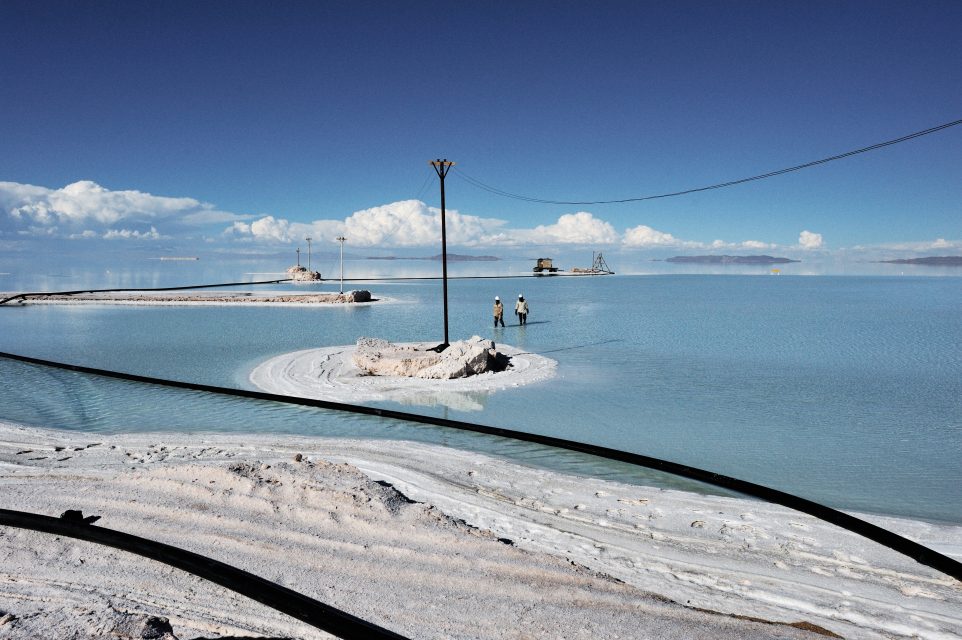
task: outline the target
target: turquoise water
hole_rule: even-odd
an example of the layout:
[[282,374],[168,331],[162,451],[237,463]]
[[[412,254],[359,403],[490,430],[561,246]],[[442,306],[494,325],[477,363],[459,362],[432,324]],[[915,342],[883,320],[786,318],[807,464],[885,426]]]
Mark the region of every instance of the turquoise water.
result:
[[[477,334],[558,360],[558,376],[549,382],[467,398],[478,410],[386,403],[382,406],[587,441],[685,463],[775,487],[841,508],[962,523],[962,277],[650,275],[570,278],[455,280],[449,284],[451,339]],[[364,283],[384,303],[363,307],[195,307],[31,306],[0,308],[0,350],[44,358],[147,375],[246,388],[249,369],[268,357],[298,349],[352,343],[362,335],[401,341],[441,340],[443,329],[438,281]],[[496,443],[487,438],[375,419],[125,383],[0,360],[0,418],[33,425],[104,432],[162,429],[414,438],[567,465],[587,473],[626,475],[625,467],[523,445]],[[271,277],[174,271],[185,267],[164,267],[152,274],[70,275],[61,282],[29,283],[0,278],[0,290],[75,288],[86,286],[149,286]],[[522,291],[532,307],[528,327],[490,328],[489,306],[495,294],[511,301]],[[332,290],[325,285],[268,285],[259,290]],[[459,265],[454,273],[478,272],[478,265]]]

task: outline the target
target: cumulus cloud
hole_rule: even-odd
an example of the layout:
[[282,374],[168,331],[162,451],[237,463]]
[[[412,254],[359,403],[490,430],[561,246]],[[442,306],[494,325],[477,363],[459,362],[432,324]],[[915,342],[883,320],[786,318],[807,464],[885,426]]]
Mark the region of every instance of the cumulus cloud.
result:
[[[354,247],[434,247],[440,242],[440,211],[419,200],[404,200],[356,211],[341,219],[319,219],[309,222],[292,221],[278,214],[254,216],[231,213],[189,197],[165,197],[134,190],[111,190],[85,179],[58,189],[0,181],[0,236],[67,238],[71,239],[148,240],[180,235],[187,237],[202,225],[217,225],[224,230],[219,240],[271,244],[301,243],[309,236],[315,243],[334,242],[338,236],[345,236]],[[510,227],[505,220],[466,214],[454,209],[446,212],[447,240],[452,245],[468,247],[516,247],[528,245],[556,245],[587,246],[620,245],[627,249],[683,248],[716,251],[790,249],[814,250],[823,247],[822,235],[805,230],[800,233],[798,244],[785,247],[757,240],[705,242],[680,238],[642,223],[619,233],[610,223],[586,211],[561,214],[556,222],[529,228]],[[929,245],[933,248],[953,249],[959,245],[940,239]]]
[[[438,243],[441,233],[440,210],[417,200],[405,200],[357,211],[341,221],[331,220],[318,220],[311,223],[296,223],[268,215],[250,223],[236,222],[225,230],[227,235],[269,242],[295,242],[311,234],[316,241],[332,240],[343,234],[353,246],[390,246],[403,247],[432,246]],[[555,224],[537,226],[532,229],[508,229],[504,220],[467,215],[455,210],[447,210],[445,216],[447,240],[450,244],[462,246],[513,246],[527,244],[608,244],[620,242],[620,237],[610,223],[599,219],[587,212],[561,215]]]
[[520,230],[515,234],[519,243],[546,244],[569,244],[573,245],[592,244],[610,244],[620,242],[620,237],[611,224],[595,217],[588,211],[561,215],[556,223],[549,225],[540,225],[530,230]]
[[[352,238],[351,242],[366,245],[424,246],[437,244],[441,234],[440,210],[426,205],[420,200],[406,200],[355,212],[344,221],[344,232],[347,237]],[[466,246],[487,243],[505,222],[497,219],[480,217],[463,214],[456,210],[445,212],[446,235],[449,243]]]
[[798,242],[801,248],[808,250],[812,250],[821,248],[823,244],[823,238],[821,234],[811,232],[807,230],[804,230],[800,233]]
[[[604,245],[621,244],[625,247],[638,249],[671,247],[710,250],[772,250],[776,245],[756,240],[729,242],[718,240],[708,243],[681,239],[646,225],[639,225],[619,234],[610,223],[584,211],[561,215],[556,222],[527,229],[509,228],[504,220],[472,216],[453,210],[446,212],[447,241],[452,245],[472,247],[543,245]],[[251,222],[236,221],[224,230],[224,235],[237,239],[270,243],[300,242],[309,235],[316,242],[332,241],[339,235],[346,236],[352,246],[377,246],[412,247],[437,245],[440,237],[440,211],[418,200],[405,200],[357,211],[342,220],[319,220],[309,223],[300,223],[273,216],[264,216]]]
[[241,219],[247,217],[216,210],[213,206],[192,198],[158,196],[135,190],[110,190],[92,181],[82,180],[57,189],[10,182],[0,182],[0,224],[12,226],[29,234],[50,235],[62,227],[74,231],[66,237],[84,237],[77,229],[101,227],[105,237],[118,238],[148,237],[151,232],[135,232],[122,229],[111,234],[111,228],[118,224],[142,224],[160,221],[170,221],[185,225],[198,225]]
[[635,227],[627,229],[624,235],[624,244],[629,247],[656,247],[679,246],[685,243],[675,238],[672,234],[656,230],[649,226],[645,225],[640,225]]
[[737,242],[731,242],[718,239],[707,243],[705,242],[679,239],[669,233],[660,231],[646,225],[640,225],[626,230],[624,236],[624,246],[630,248],[666,248],[671,247],[688,249],[711,250],[767,250],[776,248],[776,245],[756,240],[748,240]]
[[952,243],[947,241],[943,238],[937,238],[930,246],[930,248],[935,249],[939,249],[958,248],[960,243],[956,242]]
[[278,220],[271,216],[267,216],[254,221],[250,225],[250,232],[256,238],[264,240],[286,242],[291,239],[290,232],[290,223],[286,220],[282,219]]
[[[437,245],[441,232],[440,210],[429,206],[418,200],[406,200],[354,212],[343,220],[317,220],[310,223],[299,223],[272,216],[266,216],[248,223],[236,221],[224,231],[228,235],[268,242],[285,243],[309,237],[318,242],[332,241],[339,236],[346,236],[353,246],[394,246],[405,247]],[[462,214],[456,210],[448,210],[445,216],[447,240],[453,244],[469,246],[488,243],[499,238],[498,231],[505,221]]]

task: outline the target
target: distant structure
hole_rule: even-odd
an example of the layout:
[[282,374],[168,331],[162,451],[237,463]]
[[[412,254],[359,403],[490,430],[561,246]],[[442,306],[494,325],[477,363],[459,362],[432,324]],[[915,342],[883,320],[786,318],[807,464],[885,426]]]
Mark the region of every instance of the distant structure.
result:
[[612,275],[614,273],[608,266],[601,252],[593,253],[592,267],[588,268],[573,267],[572,274],[581,275]]
[[296,250],[297,258],[297,265],[287,268],[286,272],[291,279],[296,282],[310,282],[323,280],[322,279],[320,272],[313,271],[309,268],[305,267],[300,264],[300,249],[299,246]]
[[553,274],[559,271],[559,268],[554,266],[552,258],[537,258],[535,267],[533,268],[533,272],[538,275]]
[[338,236],[335,240],[340,243],[340,293],[343,293],[343,281],[344,277],[343,266],[343,246],[346,238],[342,236]]

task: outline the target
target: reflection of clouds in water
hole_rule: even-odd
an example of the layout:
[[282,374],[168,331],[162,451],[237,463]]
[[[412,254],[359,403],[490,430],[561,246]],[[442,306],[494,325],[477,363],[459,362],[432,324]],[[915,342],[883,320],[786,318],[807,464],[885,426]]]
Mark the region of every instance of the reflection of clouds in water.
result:
[[502,344],[497,349],[511,359],[508,370],[495,373],[490,372],[459,379],[440,380],[385,376],[363,375],[352,362],[355,345],[331,347],[301,351],[281,355],[266,361],[254,368],[250,375],[250,382],[258,388],[271,393],[345,403],[358,403],[388,401],[410,406],[443,406],[457,411],[468,412],[483,410],[487,395],[499,390],[545,380],[555,375],[557,362],[549,358],[524,352],[520,349]]

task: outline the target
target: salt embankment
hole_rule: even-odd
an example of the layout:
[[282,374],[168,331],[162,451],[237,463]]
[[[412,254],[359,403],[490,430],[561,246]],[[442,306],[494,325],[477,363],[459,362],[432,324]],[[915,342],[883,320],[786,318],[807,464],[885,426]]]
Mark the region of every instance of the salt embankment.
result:
[[[676,494],[542,472],[471,453],[412,443],[207,434],[139,434],[108,436],[0,425],[0,476],[5,508],[55,515],[72,508],[101,517],[97,525],[142,536],[221,560],[407,636],[421,638],[629,638],[816,638],[812,631],[698,610],[718,606],[744,614],[762,608],[775,620],[813,620],[814,608],[785,607],[812,595],[825,599],[851,583],[848,610],[864,612],[866,621],[884,630],[896,616],[904,625],[925,629],[933,620],[944,629],[962,611],[941,599],[951,595],[951,586],[934,576],[906,574],[902,566],[877,566],[846,557],[781,553],[787,565],[783,579],[768,587],[748,564],[736,564],[744,543],[714,529],[722,517],[739,526],[748,508],[738,503],[679,502]],[[168,618],[171,632],[181,638],[244,636],[319,638],[328,636],[261,605],[169,567],[129,554],[63,537],[5,527],[0,545],[0,635],[13,639],[40,637],[138,637],[148,615]],[[604,567],[619,565],[624,575],[652,573],[659,587],[685,587],[693,595],[689,607],[610,576]],[[696,504],[712,528],[673,530]],[[803,566],[848,567],[860,576],[823,576]],[[884,578],[917,590],[901,596]],[[729,548],[724,557],[711,557],[712,547]],[[499,526],[503,531],[473,525],[472,520]],[[751,506],[759,521],[770,513]],[[778,598],[750,597],[765,591]]]
[[[801,631],[702,613],[693,608],[784,622],[805,621],[849,638],[957,638],[962,636],[962,583],[878,545],[800,513],[758,501],[692,494],[551,472],[436,445],[393,441],[328,439],[237,434],[138,434],[107,436],[0,425],[0,479],[6,508],[56,515],[70,508],[102,516],[98,524],[186,548],[266,577],[408,636],[500,638],[526,633],[533,637],[809,637]],[[167,616],[181,637],[260,633],[271,636],[320,637],[283,616],[166,567],[85,543],[6,528],[0,546],[0,609],[26,620],[62,620],[48,634],[122,610]],[[870,520],[957,558],[962,557],[962,527],[872,516]]]
[[[354,290],[342,293],[333,292],[327,293],[295,294],[276,292],[260,292],[256,293],[236,291],[204,294],[192,293],[179,294],[146,292],[116,292],[86,293],[69,295],[59,294],[49,294],[35,295],[9,302],[6,304],[46,304],[69,305],[95,304],[187,306],[192,305],[292,305],[315,304],[364,304],[378,301],[367,290]],[[16,296],[16,293],[0,294],[0,299]]]
[[[376,401],[393,401],[398,403],[432,406],[439,404],[463,411],[477,411],[482,409],[484,396],[495,391],[513,388],[549,379],[556,374],[557,362],[549,358],[526,352],[509,345],[498,344],[497,351],[510,359],[510,366],[504,371],[482,373],[461,378],[440,380],[401,376],[368,376],[356,366],[353,360],[357,345],[346,345],[305,350],[279,355],[264,362],[254,368],[249,377],[251,383],[260,389],[272,393],[346,403],[360,403]],[[424,350],[431,346],[426,343],[399,343],[398,346],[408,346]]]

